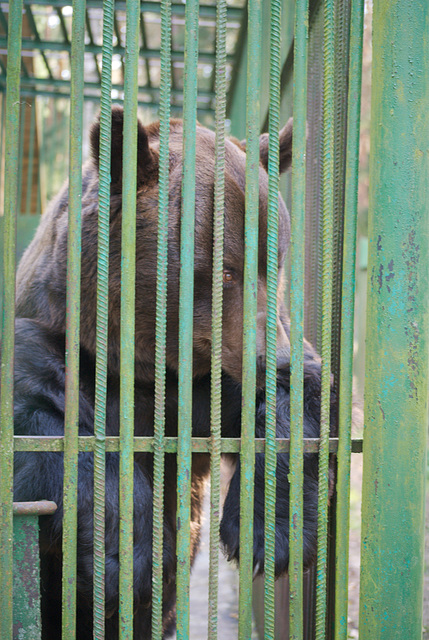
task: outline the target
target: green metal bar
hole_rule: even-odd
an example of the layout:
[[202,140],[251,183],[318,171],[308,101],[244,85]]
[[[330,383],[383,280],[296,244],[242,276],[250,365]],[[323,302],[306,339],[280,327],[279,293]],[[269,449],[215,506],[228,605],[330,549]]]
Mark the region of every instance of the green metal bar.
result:
[[30,132],[29,152],[27,170],[27,179],[26,202],[25,210],[26,214],[30,214],[32,208],[32,200],[31,202],[33,180],[34,158],[34,150],[36,134],[36,100],[33,100],[31,107]]
[[292,197],[291,230],[291,282],[290,291],[291,323],[291,430],[289,539],[290,549],[289,572],[289,586],[290,600],[289,605],[290,627],[289,631],[291,639],[298,640],[303,637],[303,444],[303,363],[305,256],[306,156],[307,83],[309,8],[308,0],[298,0],[295,10],[294,60],[293,102],[294,125],[293,144]]
[[[37,191],[37,215],[42,215],[42,171],[44,171],[45,165],[45,151],[46,139],[44,133],[44,121],[41,117],[40,122],[41,124],[39,133],[40,137],[39,154],[38,170]],[[43,113],[42,107],[40,112]]]
[[[52,91],[29,90],[23,89],[20,93],[20,97],[34,97],[69,98],[69,94]],[[206,116],[213,111],[211,106],[207,105],[208,106],[197,106],[197,114]],[[146,102],[139,100],[137,105],[143,107],[157,109],[159,108],[159,103],[155,102]],[[83,95],[83,100],[93,102],[99,103],[100,99],[100,95]],[[179,105],[171,105],[171,111],[179,115],[182,115],[184,109]],[[124,100],[120,98],[115,98],[115,104],[123,104]],[[1,88],[1,80],[0,82],[0,90]]]
[[[64,451],[64,437],[37,437],[13,436],[14,451]],[[135,452],[154,452],[155,442],[154,437],[148,436],[146,437],[134,437],[133,446]],[[221,438],[221,453],[239,453],[241,449],[241,438]],[[211,451],[211,438],[193,437],[191,441],[192,452],[206,453]],[[95,436],[78,436],[78,450],[84,452],[93,452],[96,445]],[[319,449],[319,439],[307,438],[303,440],[304,452],[309,453],[317,453]],[[120,451],[120,439],[116,436],[109,436],[105,438],[106,448],[108,452]],[[178,439],[174,437],[164,437],[165,453],[177,453],[177,445]],[[290,449],[290,440],[276,438],[277,453],[288,453]],[[265,453],[265,438],[255,438],[255,453]],[[362,453],[362,439],[353,439],[352,444],[352,453]],[[335,454],[338,450],[338,438],[329,438],[329,452]]]
[[100,124],[98,236],[97,291],[96,365],[94,423],[95,446],[94,451],[94,583],[93,587],[94,609],[93,623],[94,627],[94,639],[103,640],[105,633],[105,464],[105,437],[107,382],[108,328],[108,289],[109,267],[110,193],[111,129],[111,77],[114,0],[103,0],[103,49],[101,83],[101,101]]
[[[23,87],[28,86],[33,86],[61,87],[70,88],[70,81],[58,78],[52,79],[33,77],[30,78],[21,78],[21,84]],[[160,94],[160,88],[145,86],[139,86],[139,92],[158,97]],[[197,100],[204,98],[212,99],[216,97],[215,92],[199,89],[198,93]],[[99,83],[88,81],[84,83],[84,88],[90,90],[99,91],[100,87]],[[122,92],[124,88],[123,84],[112,84],[112,88]],[[178,89],[174,90],[170,89],[172,95],[183,96],[183,91]],[[5,84],[5,78],[0,78],[0,86]]]
[[191,464],[192,396],[193,317],[194,273],[195,176],[196,114],[198,47],[198,0],[189,0],[186,4],[185,34],[184,107],[182,202],[180,264],[179,335],[179,382],[177,488],[177,640],[187,640],[189,636],[190,525],[190,496],[191,492],[190,475]]
[[122,229],[121,284],[121,333],[120,388],[120,429],[121,445],[120,468],[120,530],[119,534],[120,556],[119,596],[119,640],[131,640],[133,636],[133,477],[134,462],[133,447],[134,423],[134,382],[135,292],[136,241],[137,139],[137,112],[139,33],[139,0],[127,0],[126,27],[125,88],[123,148],[127,151],[123,155],[123,190]]
[[26,109],[26,102],[21,102],[20,127],[19,155],[18,164],[18,191],[17,210],[17,214],[21,214],[22,208],[22,193],[23,171],[23,161],[24,151],[25,131]]
[[[153,13],[157,14],[161,13],[161,2],[152,1],[143,1],[139,3],[141,11]],[[216,17],[216,4],[208,5],[199,6],[199,13],[200,17]],[[239,20],[243,13],[243,8],[228,6],[227,11],[228,20]],[[172,15],[185,15],[186,8],[184,4],[172,3]],[[69,0],[52,0],[49,6],[56,7],[64,7],[69,5]],[[116,10],[124,11],[126,8],[126,0],[117,0],[115,3]],[[100,0],[88,0],[87,5],[90,8],[99,8],[101,4]],[[47,5],[43,0],[25,0],[24,4],[39,5]]]
[[271,0],[270,29],[269,120],[269,150],[268,165],[269,187],[267,227],[267,310],[266,333],[266,418],[265,429],[266,441],[265,464],[265,544],[264,621],[264,639],[274,640],[275,636],[275,540],[276,518],[276,470],[277,462],[276,439],[277,348],[277,299],[278,277],[278,211],[279,189],[279,137],[280,115],[280,57],[281,35],[281,0]]
[[321,403],[319,469],[318,528],[316,599],[316,640],[325,639],[326,613],[327,535],[328,498],[330,409],[330,387],[332,300],[332,283],[333,271],[332,248],[334,191],[333,187],[334,165],[334,89],[335,11],[334,0],[325,0],[324,9],[324,52],[323,143],[323,215],[322,222],[323,232],[322,255],[322,308],[321,331],[322,382]]
[[2,94],[1,103],[1,114],[0,137],[0,194],[2,191],[2,183],[4,171],[3,152],[3,147],[5,136],[6,109],[6,94]]
[[[30,38],[22,38],[22,52],[30,52],[39,51],[43,53],[45,51],[59,51],[70,52],[72,45],[59,41],[44,41],[34,40]],[[160,49],[146,49],[142,47],[139,50],[139,56],[144,59],[149,58],[159,59],[161,54]],[[199,64],[210,63],[215,64],[215,53],[203,52],[199,56]],[[85,52],[93,54],[102,54],[102,45],[85,44]],[[171,61],[184,61],[184,53],[181,51],[171,51]],[[113,53],[119,55],[125,55],[126,48],[122,46],[118,45],[113,48]],[[0,47],[7,47],[7,38],[4,36],[0,36]],[[227,55],[227,62],[233,63],[234,58],[232,55]]]
[[429,317],[427,312],[429,227],[427,196],[429,128],[425,115],[429,98],[429,4],[423,0],[393,0],[388,4],[375,0],[373,17],[373,48],[371,134],[367,331],[365,391],[364,472],[362,510],[362,558],[360,614],[360,637],[364,640],[420,639],[422,634],[422,598],[424,555],[424,514],[427,426]]
[[23,5],[21,0],[10,0],[9,11],[8,37],[11,44],[8,50],[6,109],[7,146],[5,150],[5,185],[4,208],[3,249],[3,292],[1,386],[2,391],[0,399],[0,498],[1,516],[0,539],[0,574],[2,578],[2,587],[0,591],[0,637],[6,639],[12,636],[12,555],[13,522],[12,517],[13,480],[13,387],[14,365],[14,326],[16,239],[17,183],[18,171],[20,102],[19,97],[20,70],[21,64],[20,45],[22,30],[22,9]]
[[242,448],[240,458],[240,531],[239,610],[239,640],[248,640],[251,636],[251,615],[253,559],[253,513],[254,505],[255,423],[256,351],[257,280],[258,276],[259,178],[259,141],[260,89],[261,25],[262,9],[260,0],[249,0],[248,9],[248,48],[246,124],[247,129],[246,154],[245,220],[244,243],[245,248],[243,294],[243,375],[242,421],[241,426]]
[[215,169],[213,236],[212,317],[211,376],[211,446],[210,469],[210,524],[208,634],[208,640],[216,640],[218,628],[219,547],[220,480],[221,430],[221,387],[222,357],[222,314],[223,292],[223,260],[225,188],[225,126],[226,104],[226,35],[227,5],[226,0],[219,0],[216,27],[216,63],[215,70],[216,112]]
[[152,640],[162,640],[163,632],[163,558],[164,496],[164,464],[165,404],[167,294],[168,238],[169,174],[169,145],[170,123],[171,73],[170,53],[171,49],[171,0],[162,0],[161,27],[161,66],[160,89],[160,139],[158,217],[156,323],[155,368],[154,444],[154,486],[158,489],[154,492],[153,515],[153,571],[152,604]]
[[[59,78],[54,78],[51,80],[48,78],[32,78],[21,78],[21,84],[24,88],[23,91],[26,91],[25,87],[33,88],[42,87],[54,87],[70,89],[70,81]],[[215,91],[206,91],[202,89],[198,91],[197,104],[199,103],[199,108],[211,109],[209,101],[216,97]],[[85,82],[83,88],[93,92],[90,94],[86,94],[85,99],[99,100],[100,86],[97,82]],[[159,89],[155,87],[139,86],[139,92],[150,96],[159,97],[160,93]],[[49,95],[55,97],[63,97],[68,98],[69,94],[65,92],[50,92]],[[171,89],[171,95],[177,96],[183,99],[183,91],[180,89]],[[124,84],[112,84],[112,88],[120,91],[124,90]],[[0,92],[6,85],[6,77],[0,77]],[[37,90],[37,95],[43,95],[43,89]]]
[[69,207],[67,253],[66,345],[65,405],[64,461],[63,522],[62,635],[69,640],[75,639],[76,625],[76,592],[77,510],[78,452],[79,399],[79,339],[80,317],[81,231],[82,157],[83,107],[81,97],[83,90],[85,21],[85,0],[74,0],[73,6],[72,41],[71,94],[69,181]]
[[349,535],[350,495],[351,430],[353,383],[353,355],[356,249],[357,200],[358,195],[360,118],[364,0],[352,0],[351,9],[350,49],[347,130],[343,257],[340,372],[339,402],[339,438],[337,482],[336,543],[335,631],[335,640],[347,640]]

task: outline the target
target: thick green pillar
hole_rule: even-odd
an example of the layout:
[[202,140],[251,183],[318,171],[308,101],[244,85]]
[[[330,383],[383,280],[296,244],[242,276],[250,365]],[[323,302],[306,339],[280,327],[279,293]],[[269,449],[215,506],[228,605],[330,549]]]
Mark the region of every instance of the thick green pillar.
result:
[[429,3],[425,0],[374,0],[370,188],[368,288],[365,396],[364,475],[362,515],[362,555],[360,613],[360,640],[418,640],[422,633],[422,600],[424,537],[424,496],[427,428],[428,350],[428,253],[429,53]]

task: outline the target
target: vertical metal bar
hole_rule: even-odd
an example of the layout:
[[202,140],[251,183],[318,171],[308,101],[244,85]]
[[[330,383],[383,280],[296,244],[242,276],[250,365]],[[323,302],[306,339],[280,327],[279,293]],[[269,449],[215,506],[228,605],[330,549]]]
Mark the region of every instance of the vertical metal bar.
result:
[[2,191],[2,187],[4,176],[4,163],[3,158],[4,154],[3,154],[5,134],[6,110],[6,92],[3,92],[1,99],[1,113],[0,136],[0,194]]
[[80,309],[81,237],[82,156],[83,100],[83,77],[85,17],[85,0],[73,0],[71,89],[70,100],[71,108],[70,131],[69,204],[67,253],[66,345],[65,412],[64,454],[63,525],[62,632],[64,638],[74,640],[76,629],[76,565],[78,449],[79,399],[79,343]]
[[135,294],[136,207],[137,171],[137,109],[139,34],[139,10],[140,4],[138,0],[128,0],[126,10],[126,44],[124,88],[123,175],[121,284],[121,313],[120,406],[120,524],[119,538],[120,560],[119,592],[119,640],[131,640],[133,636],[133,480],[134,454],[133,447],[134,425],[134,378]]
[[103,51],[102,58],[99,169],[98,249],[97,282],[96,368],[95,389],[94,424],[95,445],[94,452],[94,582],[93,587],[94,609],[93,623],[95,640],[103,640],[105,632],[105,463],[105,441],[108,343],[108,288],[109,266],[110,193],[111,125],[111,78],[114,0],[103,0]]
[[183,171],[182,186],[182,203],[180,265],[179,336],[179,379],[177,495],[178,501],[177,528],[177,640],[187,640],[189,636],[190,525],[190,473],[192,458],[191,449],[192,403],[193,306],[194,273],[195,174],[196,116],[198,44],[198,23],[199,5],[198,0],[190,0],[186,3],[185,26],[184,93]]
[[333,187],[334,165],[334,85],[335,5],[334,0],[325,0],[324,11],[324,94],[323,117],[324,134],[323,142],[323,210],[322,279],[321,355],[322,359],[322,373],[319,466],[318,532],[316,602],[316,640],[325,639],[326,615],[327,530],[328,496],[330,409],[330,387],[332,300],[332,276],[333,272],[332,247],[334,192]]
[[5,639],[12,636],[12,547],[13,529],[12,510],[13,488],[13,401],[15,272],[17,191],[19,140],[19,118],[20,114],[19,95],[21,59],[22,16],[23,0],[11,0],[9,7],[6,108],[7,146],[5,150],[5,184],[3,246],[3,296],[2,341],[0,416],[0,495],[1,502],[0,552],[0,575],[2,579],[2,587],[0,591],[0,637]]
[[153,519],[153,582],[152,605],[152,640],[162,640],[163,632],[162,623],[163,613],[162,609],[163,595],[163,536],[164,516],[163,512],[164,494],[164,459],[165,401],[166,349],[167,278],[168,244],[169,169],[169,152],[171,77],[171,0],[161,0],[161,57],[160,102],[159,190],[158,207],[157,278],[156,310],[155,387],[154,428],[154,478]]
[[211,457],[210,530],[209,602],[208,625],[208,640],[217,640],[218,610],[218,583],[220,480],[221,426],[221,378],[222,356],[222,312],[223,290],[223,247],[224,237],[225,135],[226,93],[226,40],[227,6],[226,0],[217,0],[215,85],[216,93],[215,185],[213,231],[214,240],[213,249],[212,317],[211,390]]
[[349,79],[347,125],[343,256],[341,327],[340,377],[339,394],[339,434],[337,479],[336,546],[335,632],[335,640],[347,640],[349,534],[351,435],[353,371],[353,340],[354,320],[356,235],[359,159],[359,145],[363,32],[364,0],[352,0],[351,12]]
[[364,460],[362,519],[362,554],[360,620],[360,637],[364,640],[420,639],[422,632],[422,598],[424,555],[424,512],[427,424],[429,319],[427,305],[429,299],[428,278],[429,219],[427,194],[429,171],[428,157],[429,125],[426,115],[429,98],[429,4],[424,0],[393,0],[387,3],[376,0],[374,4],[371,133],[367,336],[366,353]]
[[304,312],[305,251],[306,157],[307,72],[308,66],[308,0],[299,0],[296,5],[295,22],[293,102],[294,125],[293,150],[291,231],[291,334],[291,432],[290,469],[290,510],[289,515],[290,545],[289,584],[290,638],[296,640],[303,637],[303,434],[303,358]]
[[46,148],[45,127],[45,119],[43,116],[43,103],[46,101],[42,97],[41,102],[41,107],[39,112],[40,114],[39,118],[38,129],[40,137],[39,156],[38,168],[37,189],[37,214],[41,216],[42,210],[42,172],[44,176],[46,172],[45,164],[46,166],[46,154],[45,152]]
[[19,150],[18,171],[18,193],[17,210],[17,214],[21,214],[22,210],[22,199],[23,191],[22,187],[23,179],[23,162],[24,154],[25,132],[26,110],[27,104],[25,101],[21,103],[20,134]]
[[33,176],[34,154],[34,150],[36,134],[36,99],[33,99],[31,103],[30,137],[29,146],[29,153],[27,169],[27,179],[26,202],[25,210],[26,214],[30,214],[32,209],[32,202],[31,198],[33,189]]
[[242,407],[240,471],[240,533],[239,608],[239,640],[248,640],[251,636],[251,614],[253,559],[253,511],[254,507],[255,421],[256,351],[256,323],[257,301],[259,203],[259,140],[261,57],[261,37],[262,13],[261,0],[249,0],[248,9],[248,47],[246,124],[247,131],[246,150],[245,228],[244,238],[245,244],[243,306],[243,371],[242,382],[243,390]]
[[277,341],[277,298],[278,276],[278,210],[279,188],[279,131],[280,109],[280,46],[281,24],[281,1],[271,0],[270,25],[270,55],[269,140],[268,172],[269,182],[267,229],[267,309],[266,332],[266,411],[265,434],[266,439],[265,456],[265,516],[264,520],[265,536],[265,551],[264,610],[264,639],[275,640],[275,591],[274,587],[275,571],[276,488],[276,465],[277,461],[276,440]]

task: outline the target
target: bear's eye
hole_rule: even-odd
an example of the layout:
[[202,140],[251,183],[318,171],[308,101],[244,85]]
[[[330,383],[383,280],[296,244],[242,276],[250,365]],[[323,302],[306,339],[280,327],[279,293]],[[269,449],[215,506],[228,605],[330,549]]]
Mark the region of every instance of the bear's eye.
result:
[[224,270],[223,273],[223,281],[224,285],[230,285],[234,284],[235,280],[234,274],[230,271],[228,270]]

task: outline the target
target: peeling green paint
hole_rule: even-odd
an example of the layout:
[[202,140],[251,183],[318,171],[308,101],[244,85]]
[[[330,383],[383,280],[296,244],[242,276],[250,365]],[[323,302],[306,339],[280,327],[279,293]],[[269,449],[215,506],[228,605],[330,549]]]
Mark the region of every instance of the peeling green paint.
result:
[[429,103],[429,6],[426,0],[394,0],[388,3],[378,0],[374,4],[373,27],[373,56],[369,234],[367,338],[362,525],[362,549],[360,635],[361,640],[421,639],[422,625],[424,489],[426,458],[428,366],[428,217],[427,204],[429,129],[427,118],[421,118]]

